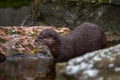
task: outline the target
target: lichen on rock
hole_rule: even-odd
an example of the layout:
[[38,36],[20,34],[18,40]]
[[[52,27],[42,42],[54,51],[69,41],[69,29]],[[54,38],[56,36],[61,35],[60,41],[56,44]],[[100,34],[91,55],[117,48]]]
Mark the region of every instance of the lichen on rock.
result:
[[[69,61],[67,66],[61,71],[60,76],[66,80],[72,76],[72,79],[70,80],[100,80],[98,79],[103,80],[110,80],[108,79],[113,80],[118,80],[120,79],[119,74],[120,76],[120,44],[117,45],[109,48],[104,49],[89,53],[71,60]],[[59,80],[58,78],[57,80]]]

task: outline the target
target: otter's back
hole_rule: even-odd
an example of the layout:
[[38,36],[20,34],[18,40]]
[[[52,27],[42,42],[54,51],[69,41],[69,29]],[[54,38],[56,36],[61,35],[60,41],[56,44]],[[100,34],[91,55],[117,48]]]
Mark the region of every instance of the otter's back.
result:
[[99,49],[104,48],[102,47],[107,45],[107,39],[105,35],[103,30],[101,28],[94,24],[90,23],[83,23],[83,24],[74,29],[68,36],[68,39],[70,39],[73,46],[74,49],[75,47],[75,53],[76,51],[75,55],[77,52],[80,56],[81,53],[81,55],[85,53],[93,51]]

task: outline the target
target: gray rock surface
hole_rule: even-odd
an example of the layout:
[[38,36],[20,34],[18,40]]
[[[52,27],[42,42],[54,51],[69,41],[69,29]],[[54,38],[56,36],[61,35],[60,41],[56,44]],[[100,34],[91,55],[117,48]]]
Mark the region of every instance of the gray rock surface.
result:
[[[118,0],[86,0],[37,0],[37,2],[33,7],[31,4],[32,10],[31,8],[32,14],[31,12],[32,17],[36,19],[36,20],[29,20],[33,22],[33,24],[30,25],[51,25],[57,27],[66,26],[72,29],[86,21],[89,22],[95,23],[101,26],[107,31],[111,31],[111,32],[120,34],[120,16],[120,3],[119,5],[120,1]],[[23,25],[29,25],[30,22],[26,23]],[[91,1],[96,1],[95,3]],[[98,3],[96,2],[98,1]],[[102,2],[103,1],[105,2]]]
[[86,54],[86,55],[78,57],[69,61],[66,67],[61,71],[60,72],[59,76],[57,77],[60,77],[55,80],[63,80],[61,79],[66,80],[120,80],[120,44],[115,46],[105,49],[101,50],[100,50]]

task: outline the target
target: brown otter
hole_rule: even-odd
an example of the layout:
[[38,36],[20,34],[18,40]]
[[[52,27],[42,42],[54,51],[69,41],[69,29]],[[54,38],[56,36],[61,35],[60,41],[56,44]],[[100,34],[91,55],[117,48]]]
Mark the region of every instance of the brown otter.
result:
[[51,29],[46,29],[39,33],[39,34],[36,40],[38,42],[42,42],[42,43],[47,45],[50,50],[51,53],[56,60],[56,62],[62,62],[67,61],[72,58],[83,55],[84,54],[88,52],[90,52],[96,50],[101,49],[106,47],[108,42],[104,32],[101,28],[96,25],[95,24],[86,22],[81,25],[77,27],[67,35],[66,36],[62,36],[60,35],[55,31]]

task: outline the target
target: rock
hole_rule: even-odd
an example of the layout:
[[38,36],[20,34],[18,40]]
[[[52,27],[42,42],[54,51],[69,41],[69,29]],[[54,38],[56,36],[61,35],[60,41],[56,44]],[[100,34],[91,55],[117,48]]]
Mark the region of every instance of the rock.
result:
[[120,0],[111,0],[111,4],[112,3],[116,6],[120,6]]
[[13,54],[6,57],[6,61],[5,61],[2,63],[0,63],[0,80],[54,80],[55,76],[56,76],[55,69],[55,65],[52,59],[53,58],[50,58],[41,54],[42,53],[38,53],[37,55],[37,53],[33,55],[23,54]]
[[[37,0],[37,5],[35,2],[35,5],[31,5],[32,17],[36,18],[36,20],[31,20],[36,22],[31,25],[51,25],[60,27],[62,26],[66,26],[72,29],[84,22],[87,21],[87,22],[91,22],[103,27],[105,30],[110,32],[120,34],[119,32],[120,32],[120,14],[120,1],[118,0],[105,0],[107,1],[97,0],[79,0],[48,0],[40,1],[42,0]],[[100,2],[98,3],[90,3],[93,1]],[[29,25],[30,21],[29,23],[25,23],[24,25]],[[35,14],[37,15],[34,15]]]
[[0,63],[4,62],[6,59],[5,55],[1,53],[0,54]]
[[120,75],[119,77],[120,73],[120,44],[115,46],[105,49],[101,50],[100,50],[93,52],[87,54],[76,58],[69,61],[67,65],[64,69],[60,71],[56,80],[60,80],[64,79],[65,80],[120,80]]

